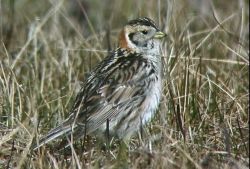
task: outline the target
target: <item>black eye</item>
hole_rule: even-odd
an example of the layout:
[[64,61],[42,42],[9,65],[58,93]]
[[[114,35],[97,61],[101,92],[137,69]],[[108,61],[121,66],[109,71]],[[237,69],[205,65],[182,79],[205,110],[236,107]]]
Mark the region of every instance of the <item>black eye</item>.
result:
[[146,30],[140,31],[144,34],[147,34],[149,32]]

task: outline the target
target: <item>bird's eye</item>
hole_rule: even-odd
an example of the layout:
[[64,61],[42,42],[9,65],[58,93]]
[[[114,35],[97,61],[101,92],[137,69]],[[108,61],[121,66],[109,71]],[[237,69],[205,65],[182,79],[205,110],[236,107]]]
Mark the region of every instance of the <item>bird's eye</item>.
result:
[[144,34],[147,34],[149,32],[146,30],[140,31]]

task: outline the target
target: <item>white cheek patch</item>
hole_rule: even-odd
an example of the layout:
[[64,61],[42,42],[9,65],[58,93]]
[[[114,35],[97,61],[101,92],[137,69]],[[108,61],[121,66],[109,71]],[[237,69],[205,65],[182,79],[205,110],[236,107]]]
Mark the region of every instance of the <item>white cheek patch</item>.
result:
[[125,36],[127,43],[128,48],[135,49],[136,49],[136,48],[135,44],[132,43],[129,38],[128,33],[126,33]]

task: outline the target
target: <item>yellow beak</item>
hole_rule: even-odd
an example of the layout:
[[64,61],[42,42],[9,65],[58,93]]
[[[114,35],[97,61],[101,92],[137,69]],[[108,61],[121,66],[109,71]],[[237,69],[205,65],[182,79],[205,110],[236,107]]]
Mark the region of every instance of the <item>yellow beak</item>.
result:
[[156,34],[154,36],[155,39],[160,39],[166,36],[166,34],[160,31],[156,32]]

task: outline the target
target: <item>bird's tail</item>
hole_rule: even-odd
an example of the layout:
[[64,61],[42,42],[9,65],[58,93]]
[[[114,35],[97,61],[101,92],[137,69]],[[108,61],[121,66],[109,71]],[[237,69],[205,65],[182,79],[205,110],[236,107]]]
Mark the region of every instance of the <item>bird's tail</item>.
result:
[[69,136],[72,132],[72,125],[67,125],[63,123],[59,126],[55,128],[50,131],[49,132],[49,133],[41,138],[38,143],[36,142],[32,148],[34,149],[32,150],[35,150],[51,141],[59,137],[64,135],[65,136]]

